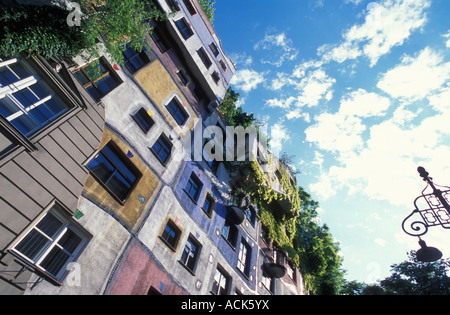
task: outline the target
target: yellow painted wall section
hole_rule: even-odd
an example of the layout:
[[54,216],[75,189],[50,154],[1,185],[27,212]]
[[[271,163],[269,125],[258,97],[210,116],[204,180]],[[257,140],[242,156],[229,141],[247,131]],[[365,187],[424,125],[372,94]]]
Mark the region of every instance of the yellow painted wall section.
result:
[[[142,175],[138,182],[123,205],[119,202],[91,175],[88,176],[83,189],[83,196],[98,205],[105,210],[111,213],[115,216],[131,230],[135,231],[145,216],[145,212],[153,201],[161,186],[160,180],[148,167],[133,150],[110,129],[105,128],[102,139],[99,146],[99,149],[103,148],[111,139],[125,155],[130,151],[134,156],[129,160],[139,170]],[[145,200],[142,204],[138,196],[142,196]]]
[[[167,122],[174,128],[178,126],[162,103],[171,95],[175,92],[181,99],[186,111],[188,111],[190,116],[194,118],[197,117],[194,111],[166,69],[159,60],[155,60],[150,64],[136,74],[135,78],[164,114]],[[187,127],[188,130],[192,130],[194,126],[194,119],[191,119]]]

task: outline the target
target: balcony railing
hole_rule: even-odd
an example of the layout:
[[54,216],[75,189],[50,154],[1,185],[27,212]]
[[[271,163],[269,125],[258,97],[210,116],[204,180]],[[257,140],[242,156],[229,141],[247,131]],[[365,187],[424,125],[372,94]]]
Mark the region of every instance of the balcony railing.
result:
[[286,265],[287,267],[288,265],[287,255],[284,251],[275,248],[270,252],[271,256],[267,254],[268,260],[264,263],[263,267],[267,274],[271,277],[276,278],[280,278],[284,277],[287,271]]

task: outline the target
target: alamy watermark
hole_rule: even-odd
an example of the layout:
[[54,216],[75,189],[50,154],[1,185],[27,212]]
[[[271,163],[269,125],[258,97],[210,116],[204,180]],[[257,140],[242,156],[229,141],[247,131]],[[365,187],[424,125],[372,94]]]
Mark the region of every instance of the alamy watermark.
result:
[[241,126],[226,126],[225,129],[216,125],[211,125],[203,128],[202,119],[194,119],[194,125],[193,132],[188,132],[181,140],[182,145],[185,153],[183,159],[187,161],[200,161],[205,160],[209,162],[215,161],[219,162],[226,161],[230,162],[241,161],[255,161],[258,159],[263,162],[267,162],[267,157],[265,153],[267,150],[267,139],[265,126],[258,129],[254,126],[250,126],[245,128]]
[[81,26],[81,18],[82,14],[80,6],[80,4],[75,2],[70,2],[70,1],[66,4],[68,10],[72,12],[67,16],[66,21],[69,27],[77,26]]

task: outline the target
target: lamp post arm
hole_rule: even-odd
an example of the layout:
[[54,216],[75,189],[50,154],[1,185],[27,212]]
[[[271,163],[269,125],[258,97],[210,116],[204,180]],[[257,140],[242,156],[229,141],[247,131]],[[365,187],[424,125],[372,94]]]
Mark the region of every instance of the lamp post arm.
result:
[[449,216],[450,216],[450,206],[443,196],[442,195],[442,191],[436,188],[432,180],[429,176],[429,173],[422,167],[418,167],[418,171],[420,175],[430,186],[433,190],[433,194],[437,197],[443,206],[447,211]]

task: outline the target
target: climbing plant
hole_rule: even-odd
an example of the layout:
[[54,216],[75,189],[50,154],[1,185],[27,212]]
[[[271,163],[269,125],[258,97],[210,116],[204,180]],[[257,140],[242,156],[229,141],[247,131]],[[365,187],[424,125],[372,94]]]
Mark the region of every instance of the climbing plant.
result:
[[317,209],[319,205],[302,187],[297,187],[290,182],[287,166],[278,168],[279,173],[277,176],[284,193],[279,193],[272,187],[270,175],[262,171],[258,163],[254,161],[241,166],[242,179],[240,183],[241,189],[245,189],[259,209],[259,219],[265,230],[265,236],[268,240],[273,241],[286,252],[294,267],[299,267],[302,273],[307,290],[313,294],[337,294],[343,278],[343,272],[340,268],[343,260],[339,255],[339,246],[334,240],[326,225],[319,225]]
[[[259,219],[265,228],[268,239],[274,241],[280,247],[288,253],[289,257],[296,267],[299,263],[299,258],[293,244],[293,240],[296,232],[295,227],[295,222],[299,214],[300,204],[300,200],[297,187],[291,184],[287,172],[284,168],[280,168],[280,176],[279,181],[285,193],[280,193],[273,189],[271,181],[262,171],[257,161],[251,161],[242,166],[241,171],[243,175],[241,182],[241,187],[247,191],[252,199],[252,202],[257,205],[259,212]],[[281,211],[277,204],[283,203],[284,207]]]

